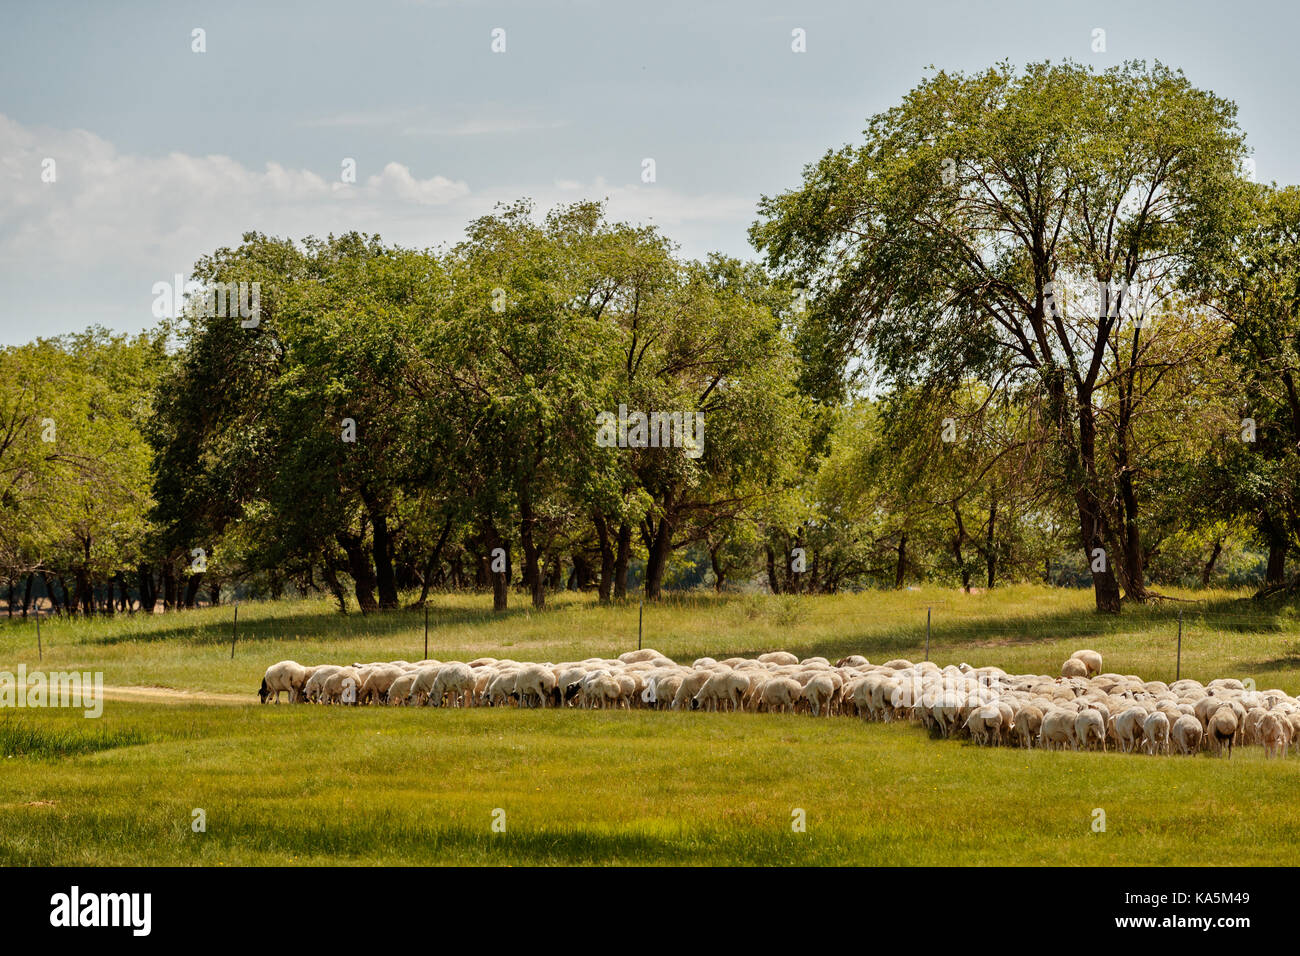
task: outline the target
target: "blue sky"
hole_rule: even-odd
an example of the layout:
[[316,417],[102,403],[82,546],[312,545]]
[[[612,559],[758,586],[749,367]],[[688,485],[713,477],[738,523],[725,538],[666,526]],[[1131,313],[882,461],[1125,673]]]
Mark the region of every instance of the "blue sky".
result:
[[[829,148],[858,141],[868,116],[895,103],[930,67],[974,71],[1006,57],[1015,63],[1070,57],[1104,67],[1132,58],[1164,61],[1238,105],[1261,181],[1300,182],[1292,45],[1300,14],[1289,4],[968,2],[884,3],[841,2],[416,2],[9,2],[0,17],[0,345],[74,331],[94,323],[129,332],[151,325],[152,285],[188,270],[194,259],[252,229],[296,237],[358,228],[410,246],[458,240],[465,223],[500,202],[528,195],[541,205],[608,196],[614,217],[659,224],[689,254],[751,254],[746,237],[758,196],[796,186],[802,166]],[[357,183],[340,183],[341,163],[356,159]],[[806,30],[807,53],[790,51],[794,28]],[[655,159],[656,182],[641,183],[642,159]],[[206,31],[206,53],[190,51],[195,27]],[[505,53],[491,52],[493,29],[505,29]],[[55,159],[56,182],[40,180],[45,158]],[[1106,52],[1092,51],[1096,28],[1105,30]]]

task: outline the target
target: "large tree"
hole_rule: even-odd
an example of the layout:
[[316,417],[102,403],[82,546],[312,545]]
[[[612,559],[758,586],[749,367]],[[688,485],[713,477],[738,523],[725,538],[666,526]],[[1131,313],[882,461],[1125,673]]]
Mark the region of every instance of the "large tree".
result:
[[1039,393],[1056,428],[1053,464],[1077,511],[1079,542],[1091,563],[1097,610],[1118,612],[1122,579],[1137,599],[1143,596],[1134,494],[1121,513],[1109,507],[1108,481],[1099,468],[1096,392],[1141,350],[1143,317],[1160,310],[1197,252],[1221,240],[1233,205],[1243,147],[1233,104],[1192,86],[1180,72],[1134,62],[1099,73],[1075,64],[1041,63],[1017,72],[1005,63],[973,76],[937,72],[909,93],[900,105],[871,119],[865,144],[833,151],[806,169],[803,188],[763,200],[751,238],[774,265],[809,287],[828,342],[861,348],[892,384],[951,383],[974,375],[996,387]]

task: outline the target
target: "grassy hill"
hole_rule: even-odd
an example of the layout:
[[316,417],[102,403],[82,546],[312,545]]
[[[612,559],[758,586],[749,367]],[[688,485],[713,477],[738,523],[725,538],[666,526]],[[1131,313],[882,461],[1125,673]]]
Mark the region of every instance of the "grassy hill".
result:
[[[43,623],[44,660],[38,661],[33,623],[0,623],[0,669],[96,670],[111,688],[172,688],[185,694],[114,692],[97,721],[76,710],[0,710],[0,864],[697,863],[1006,864],[1300,863],[1299,758],[1266,762],[1259,747],[1239,750],[1232,760],[990,750],[930,739],[917,727],[790,715],[257,706],[255,690],[267,664],[289,657],[305,663],[423,657],[423,613],[341,617],[316,600],[242,606],[234,660],[230,658],[231,607],[175,615]],[[1054,673],[1070,651],[1087,645],[1103,653],[1107,669],[1167,680],[1174,678],[1178,610],[1184,613],[1182,676],[1252,678],[1258,687],[1300,692],[1300,623],[1291,607],[1258,607],[1229,592],[1199,593],[1109,619],[1090,612],[1091,593],[1024,586],[971,595],[935,588],[814,598],[690,595],[645,610],[645,643],[681,661],[783,648],[802,656],[862,653],[873,660],[924,656],[927,606],[932,609],[930,659]],[[552,661],[618,653],[636,645],[637,606],[600,608],[584,597],[562,596],[543,614],[520,609],[494,617],[481,596],[440,597],[430,615],[429,655],[446,661],[486,655]],[[206,833],[190,827],[196,808],[206,812]],[[1093,832],[1097,809],[1105,812],[1106,832]]]

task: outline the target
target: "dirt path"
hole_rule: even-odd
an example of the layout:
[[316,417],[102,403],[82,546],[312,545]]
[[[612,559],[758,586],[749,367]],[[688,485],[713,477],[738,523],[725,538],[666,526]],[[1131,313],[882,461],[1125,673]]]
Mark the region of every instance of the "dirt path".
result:
[[116,686],[104,685],[103,690],[104,699],[149,703],[172,704],[197,703],[215,705],[248,705],[256,702],[255,696],[195,691],[178,690],[173,688],[142,686]]

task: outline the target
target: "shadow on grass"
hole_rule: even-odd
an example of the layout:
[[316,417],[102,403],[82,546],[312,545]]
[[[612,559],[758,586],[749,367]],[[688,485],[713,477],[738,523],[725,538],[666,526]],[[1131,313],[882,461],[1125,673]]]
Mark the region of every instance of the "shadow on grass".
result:
[[[1171,640],[1176,639],[1180,609],[1185,638],[1208,632],[1229,634],[1284,633],[1292,621],[1289,602],[1264,605],[1241,599],[1220,599],[1204,602],[1153,602],[1147,605],[1126,604],[1120,615],[1107,615],[1088,610],[1067,609],[1008,616],[946,620],[938,613],[931,618],[929,640],[932,659],[935,651],[953,647],[990,647],[1057,643],[1061,641],[1082,641],[1138,631],[1145,633],[1167,629]],[[845,635],[828,638],[811,635],[806,640],[789,642],[784,648],[802,657],[822,656],[831,660],[851,654],[861,654],[875,662],[916,652],[927,645],[925,611],[919,608],[914,626],[892,627],[887,634],[856,621]],[[751,647],[728,652],[735,656],[754,656],[772,648]]]
[[15,718],[0,718],[0,756],[50,758],[78,755],[146,743],[148,738],[134,729],[121,730],[98,729],[92,732],[55,728],[40,728]]
[[218,838],[234,852],[274,853],[333,858],[343,865],[373,857],[378,847],[402,847],[401,857],[415,864],[466,862],[505,865],[610,864],[677,865],[701,855],[733,865],[772,865],[782,863],[811,862],[844,849],[841,841],[824,841],[813,847],[804,834],[790,834],[785,826],[774,826],[767,832],[718,828],[687,829],[661,834],[608,831],[581,827],[509,828],[503,832],[491,832],[486,814],[481,828],[458,825],[416,827],[394,821],[357,827],[355,823],[319,824],[301,829],[243,823],[223,828]]
[[[1204,602],[1157,601],[1147,605],[1126,605],[1121,614],[1112,616],[1079,609],[1060,609],[988,617],[960,616],[955,620],[941,609],[933,617],[930,630],[931,657],[945,648],[960,646],[991,647],[1087,640],[1138,631],[1168,630],[1171,638],[1176,634],[1181,610],[1185,635],[1209,632],[1229,634],[1283,632],[1294,622],[1292,601],[1259,602],[1227,598]],[[871,620],[869,592],[865,609],[847,610],[841,632],[836,621],[810,624],[798,605],[832,598],[780,596],[733,594],[718,595],[687,592],[666,595],[654,611],[713,611],[734,607],[747,612],[737,626],[742,633],[747,623],[786,631],[786,638],[773,641],[801,657],[823,656],[833,660],[849,654],[863,654],[873,661],[916,654],[927,643],[925,610],[918,605],[914,623],[904,626]],[[237,643],[348,641],[419,634],[425,625],[423,608],[341,615],[323,603],[316,609],[277,614],[275,602],[241,606]],[[45,623],[45,632],[51,642],[70,635],[76,643],[106,646],[121,644],[177,641],[194,646],[225,646],[231,642],[234,611],[229,608],[178,613],[156,620],[145,618],[133,629],[128,618]],[[637,609],[636,599],[606,607],[591,599],[565,597],[539,613],[516,594],[514,606],[501,613],[491,611],[489,595],[484,594],[484,607],[430,606],[430,653],[448,646],[441,631],[452,628],[483,632],[501,627],[506,638],[511,623],[556,613],[590,611],[629,614]],[[702,656],[752,656],[774,649],[770,644],[721,647],[696,633],[676,634],[669,616],[666,629],[646,635],[646,647],[663,641],[678,660]],[[86,632],[99,623],[114,630],[98,635]],[[635,630],[624,641],[631,648]]]

